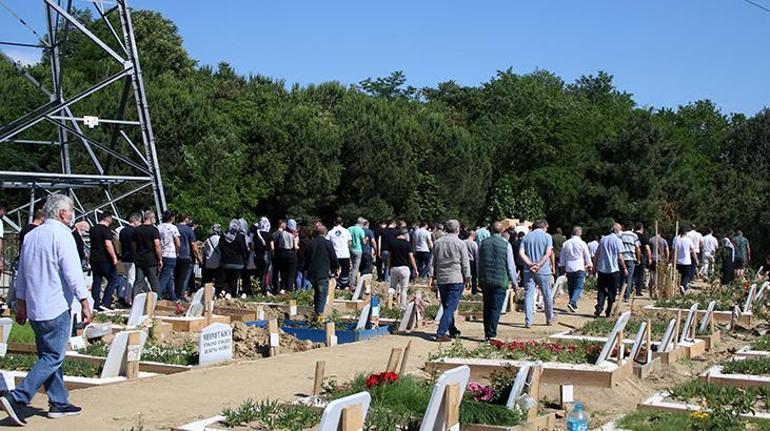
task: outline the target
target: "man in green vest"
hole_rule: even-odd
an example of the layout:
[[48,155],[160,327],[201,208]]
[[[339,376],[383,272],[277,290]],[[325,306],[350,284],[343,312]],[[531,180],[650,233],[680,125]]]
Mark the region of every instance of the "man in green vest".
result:
[[485,339],[489,340],[497,336],[497,328],[500,316],[504,304],[505,294],[511,282],[516,289],[517,285],[516,269],[513,252],[510,243],[501,236],[503,225],[499,222],[494,222],[490,228],[492,235],[481,243],[476,261],[478,281],[483,293],[483,312]]

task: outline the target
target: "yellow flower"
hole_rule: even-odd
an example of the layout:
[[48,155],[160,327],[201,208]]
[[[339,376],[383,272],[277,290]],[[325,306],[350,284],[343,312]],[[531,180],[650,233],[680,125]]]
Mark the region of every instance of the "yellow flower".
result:
[[708,420],[709,416],[710,415],[706,412],[702,411],[693,411],[690,415],[691,418],[697,421],[701,421],[702,422]]

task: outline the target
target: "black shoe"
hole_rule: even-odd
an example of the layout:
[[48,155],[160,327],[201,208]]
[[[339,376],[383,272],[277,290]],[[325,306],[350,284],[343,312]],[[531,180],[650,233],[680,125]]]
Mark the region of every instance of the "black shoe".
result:
[[26,420],[22,411],[23,406],[14,399],[10,392],[5,391],[0,397],[0,403],[12,421],[18,425],[22,426],[26,424]]
[[49,419],[50,418],[54,419],[63,417],[68,416],[72,416],[80,414],[82,409],[79,407],[69,404],[64,407],[57,407],[51,406],[47,415]]
[[461,336],[461,332],[458,330],[457,330],[453,332],[450,332],[449,336],[452,338],[457,338]]

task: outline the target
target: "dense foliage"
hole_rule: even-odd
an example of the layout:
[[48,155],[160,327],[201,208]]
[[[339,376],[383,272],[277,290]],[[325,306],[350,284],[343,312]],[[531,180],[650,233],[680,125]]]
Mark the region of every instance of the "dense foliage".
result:
[[[673,109],[638,106],[631,94],[615,87],[612,76],[602,71],[568,83],[545,69],[522,75],[505,69],[478,86],[466,86],[450,81],[420,90],[407,85],[403,72],[365,80],[351,87],[333,81],[302,87],[260,75],[240,76],[224,61],[218,67],[198,66],[184,49],[176,26],[156,12],[136,11],[134,21],[169,205],[199,217],[205,225],[241,215],[252,221],[258,216],[329,219],[337,213],[350,219],[361,214],[375,220],[398,216],[413,220],[441,220],[451,216],[469,223],[509,216],[532,218],[545,215],[554,227],[582,223],[592,233],[607,230],[609,219],[659,221],[669,235],[675,220],[716,226],[719,230],[742,228],[757,250],[767,250],[770,239],[770,203],[762,197],[770,185],[770,109],[752,115],[726,114],[707,99]],[[67,96],[118,71],[118,67],[76,31],[63,58]],[[48,100],[7,64],[0,65],[0,124],[5,124]],[[58,169],[58,155],[39,146],[2,145],[0,164],[6,169]],[[119,87],[73,105],[74,114],[113,117]],[[78,142],[72,149],[75,172],[95,173]],[[51,80],[46,64],[29,67],[29,73],[45,84]],[[83,13],[95,33],[112,39],[103,23]],[[9,191],[3,195],[11,206],[29,201],[23,192]],[[49,125],[40,125],[26,138],[54,138]],[[135,208],[153,204],[149,196],[137,196],[127,203]],[[136,174],[107,164],[109,174]],[[111,128],[94,129],[108,143]]]

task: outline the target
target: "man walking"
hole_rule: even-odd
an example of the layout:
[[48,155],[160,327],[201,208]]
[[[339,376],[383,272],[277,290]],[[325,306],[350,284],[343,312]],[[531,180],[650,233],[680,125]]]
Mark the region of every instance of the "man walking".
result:
[[330,275],[339,273],[339,266],[334,247],[332,243],[325,238],[327,231],[326,227],[319,223],[314,226],[313,239],[308,243],[307,248],[304,253],[304,260],[303,265],[305,276],[313,286],[314,292],[314,316],[317,318],[323,314],[327,301]]
[[337,259],[340,266],[340,272],[337,278],[338,289],[347,289],[349,285],[349,279],[351,264],[351,255],[350,251],[352,239],[348,229],[342,227],[343,219],[337,216],[334,228],[328,232],[327,239],[331,241],[334,246]]
[[[121,279],[117,271],[118,258],[113,243],[113,233],[110,227],[113,221],[112,214],[106,211],[101,213],[99,218],[99,222],[90,229],[89,234],[91,245],[90,259],[93,275],[92,296],[94,300],[94,308],[97,310],[111,310],[111,303],[113,294],[120,284]],[[102,278],[106,279],[107,283],[102,297],[101,290],[101,286]]]
[[459,303],[464,287],[464,283],[470,282],[471,274],[467,247],[463,241],[459,239],[458,234],[460,226],[459,221],[453,219],[446,222],[447,234],[440,238],[434,243],[432,273],[429,279],[429,287],[433,290],[439,290],[443,310],[436,336],[436,341],[443,342],[448,341],[460,335],[460,331],[455,327],[454,315]]
[[431,256],[431,251],[433,247],[433,242],[430,231],[428,229],[428,224],[423,222],[417,230],[415,231],[413,244],[417,265],[416,277],[421,278],[426,278],[429,271]]
[[703,237],[702,244],[702,259],[701,266],[702,264],[701,275],[702,279],[708,280],[712,277],[714,270],[716,254],[719,246],[718,240],[713,236],[713,229],[709,227],[707,230],[707,234]]
[[[693,245],[693,250],[700,260],[703,241],[703,236],[696,229],[696,225],[691,223],[689,230],[686,235],[691,241]],[[689,276],[690,282],[694,281],[699,272],[696,264],[691,267],[691,272]]]
[[133,254],[133,240],[136,229],[140,224],[141,217],[138,213],[134,213],[129,216],[129,223],[120,229],[119,234],[119,240],[121,248],[121,261],[123,270],[127,277],[125,287],[121,296],[123,302],[128,305],[132,305],[135,291],[143,291],[144,278],[136,278],[135,260]]
[[744,278],[745,270],[751,260],[751,251],[749,241],[744,236],[741,230],[737,230],[737,234],[733,239],[735,250],[734,266],[737,278]]
[[68,227],[74,216],[72,198],[61,194],[53,194],[48,197],[43,209],[47,221],[27,235],[16,278],[16,322],[22,326],[28,318],[35,335],[38,360],[17,388],[0,396],[0,402],[12,421],[21,426],[27,422],[21,409],[28,404],[40,387],[44,386],[49,399],[48,418],[56,418],[79,414],[81,409],[69,403],[67,390],[63,380],[62,366],[71,330],[70,306],[76,298],[82,307],[83,323],[91,321],[91,311],[81,266],[78,256],[74,239]]
[[685,293],[691,280],[693,272],[693,266],[698,267],[698,257],[695,246],[687,233],[686,229],[683,226],[680,230],[679,235],[676,239],[674,245],[676,252],[677,259],[676,263],[677,269],[681,276],[680,289],[683,294]]
[[478,258],[476,262],[478,278],[483,294],[483,316],[485,340],[489,340],[497,336],[497,328],[509,284],[512,283],[514,288],[517,287],[515,262],[513,256],[513,250],[511,244],[501,236],[503,225],[499,222],[494,222],[491,226],[491,236],[482,243],[478,251]]
[[659,233],[649,240],[650,255],[649,276],[649,280],[650,292],[657,292],[658,289],[657,274],[661,266],[665,266],[668,265],[670,252],[668,243]]
[[645,285],[645,271],[651,262],[651,256],[649,242],[644,232],[644,227],[642,223],[636,222],[634,232],[637,236],[639,243],[640,254],[639,257],[638,262],[634,270],[634,277],[633,277],[636,296],[642,296]]
[[402,228],[396,238],[391,244],[390,254],[388,256],[388,266],[391,272],[390,277],[390,283],[391,295],[398,295],[401,310],[406,310],[408,303],[408,291],[411,269],[417,272],[417,266],[413,250],[408,238],[408,229]]
[[[157,293],[159,298],[161,294],[159,274],[163,267],[162,249],[159,230],[155,227],[156,216],[153,211],[149,210],[144,212],[142,225],[138,226],[135,231],[132,240],[132,253],[136,269],[136,280],[142,283],[137,282],[134,295],[151,291]],[[146,287],[149,282],[149,289]]]
[[[624,244],[620,238],[622,227],[619,223],[614,223],[612,229],[608,234],[601,238],[597,252],[594,258],[594,266],[597,272],[597,304],[595,308],[594,316],[599,317],[604,310],[606,318],[611,315],[612,310],[621,281],[620,280],[621,274],[626,277],[629,272],[623,256]],[[605,310],[605,300],[607,305]]]
[[173,301],[178,301],[175,293],[173,276],[177,261],[177,257],[181,246],[180,235],[178,228],[174,225],[175,215],[172,211],[164,211],[162,215],[162,222],[158,227],[162,249],[163,263],[160,276],[160,291],[167,294],[167,299]]
[[576,225],[573,229],[571,238],[563,243],[559,259],[560,267],[564,268],[568,282],[569,302],[567,306],[571,312],[576,312],[578,305],[578,301],[581,295],[585,281],[587,271],[590,272],[592,267],[592,261],[587,244],[582,239],[582,227]]
[[546,232],[548,225],[546,220],[542,219],[535,222],[533,230],[523,238],[518,252],[524,263],[525,307],[525,328],[531,328],[534,317],[534,306],[536,290],[539,288],[542,294],[544,303],[544,311],[546,318],[546,324],[550,326],[554,323],[555,319],[553,307],[553,298],[551,290],[553,281],[551,263],[551,259],[553,252],[553,243],[551,235]]
[[383,229],[378,244],[378,250],[380,253],[380,258],[383,263],[383,281],[386,283],[390,282],[390,268],[388,264],[391,244],[395,239],[397,235],[396,223],[395,220],[391,220]]
[[350,282],[351,286],[355,286],[357,282],[357,278],[359,274],[363,253],[363,245],[365,238],[365,233],[363,229],[363,224],[365,220],[361,217],[359,217],[355,225],[351,226],[348,230],[350,237],[350,263],[351,267],[350,278]]
[[476,229],[470,229],[467,233],[468,237],[464,240],[468,248],[469,259],[471,270],[471,293],[474,295],[479,292],[478,285],[478,278],[476,260],[478,253],[479,247],[476,241]]
[[552,262],[555,266],[553,268],[557,270],[557,275],[562,275],[561,268],[558,264],[558,259],[560,255],[562,247],[566,239],[561,228],[557,226],[556,231],[552,236],[553,246]]
[[188,294],[187,290],[194,266],[194,262],[202,263],[202,259],[200,253],[196,236],[194,231],[190,225],[192,220],[185,214],[181,214],[179,218],[180,222],[176,226],[178,230],[180,243],[179,252],[174,273],[175,295],[180,300]]
[[633,223],[629,221],[625,225],[625,230],[621,233],[620,238],[623,244],[623,250],[622,254],[627,270],[623,280],[624,285],[623,294],[623,300],[628,303],[633,287],[633,278],[636,265],[641,255],[640,243],[637,234],[632,231],[633,227]]

